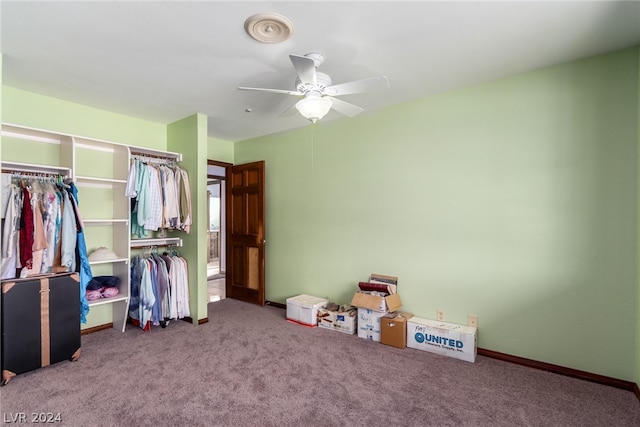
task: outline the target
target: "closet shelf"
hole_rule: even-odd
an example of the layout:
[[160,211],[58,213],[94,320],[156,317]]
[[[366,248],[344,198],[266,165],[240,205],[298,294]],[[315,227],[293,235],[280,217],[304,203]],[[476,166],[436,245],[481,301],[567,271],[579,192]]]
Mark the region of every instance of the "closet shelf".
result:
[[119,179],[105,178],[85,176],[76,176],[76,181],[78,184],[83,183],[94,183],[115,184],[126,184],[126,180]]
[[128,300],[128,296],[124,295],[116,295],[118,296],[107,298],[101,298],[93,301],[89,301],[88,304],[91,308],[91,306],[96,306],[106,304],[108,304],[120,301],[126,301]]
[[55,144],[60,144],[64,136],[56,133],[39,129],[4,123],[3,122],[1,134],[4,137],[15,138],[25,140]]
[[114,263],[123,262],[126,264],[130,263],[128,258],[116,258],[114,259],[103,260],[97,261],[90,261],[89,263],[90,265],[107,264]]
[[182,247],[182,238],[150,238],[148,239],[139,239],[131,240],[130,243],[131,248],[136,248],[150,246],[167,246],[169,245]]
[[57,174],[65,176],[71,176],[71,168],[52,166],[13,162],[2,161],[1,167],[3,171],[14,172],[21,172],[37,174],[39,173],[50,174]]
[[129,221],[128,219],[83,219],[83,223],[86,225],[102,225],[117,224],[121,224],[128,225]]

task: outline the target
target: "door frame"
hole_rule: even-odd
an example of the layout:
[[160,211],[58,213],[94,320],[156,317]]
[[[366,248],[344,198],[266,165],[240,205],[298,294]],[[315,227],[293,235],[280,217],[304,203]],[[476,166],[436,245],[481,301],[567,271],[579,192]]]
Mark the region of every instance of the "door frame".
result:
[[[228,295],[230,284],[228,278],[230,275],[230,270],[229,253],[231,249],[230,242],[230,234],[231,230],[230,226],[231,210],[231,204],[229,203],[230,191],[229,180],[233,164],[214,160],[207,159],[207,165],[223,167],[225,171],[225,196],[226,200],[224,212],[225,218],[225,247],[220,249],[225,251],[225,263],[224,267],[225,273],[225,295]],[[210,176],[207,172],[207,178]]]

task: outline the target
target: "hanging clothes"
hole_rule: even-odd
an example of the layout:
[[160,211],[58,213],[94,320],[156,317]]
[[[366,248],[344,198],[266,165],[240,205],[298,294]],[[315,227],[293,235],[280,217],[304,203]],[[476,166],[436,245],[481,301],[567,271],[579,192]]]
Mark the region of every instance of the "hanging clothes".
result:
[[156,298],[153,289],[151,267],[148,261],[147,255],[140,255],[131,260],[131,290],[129,310],[129,317],[134,320],[142,329],[149,329],[152,319]]
[[151,326],[166,326],[171,319],[181,319],[190,316],[188,280],[186,265],[186,261],[175,253],[170,256],[167,252],[162,255],[145,252],[131,259],[131,290],[129,310],[129,317],[144,330],[149,330]]
[[66,268],[66,271],[75,271],[76,265],[75,248],[77,244],[77,225],[71,200],[67,191],[63,191],[63,201],[64,205],[63,210],[63,216],[61,230],[61,265]]
[[22,268],[20,273],[20,277],[24,278],[42,273],[43,259],[44,251],[47,247],[47,243],[44,230],[44,226],[42,213],[40,209],[40,203],[39,201],[40,193],[34,191],[30,200],[30,207],[33,217],[33,233],[32,231],[33,242],[31,248],[31,259],[28,265]]
[[169,318],[173,319],[177,318],[178,314],[177,307],[177,277],[175,273],[176,269],[173,265],[173,260],[166,252],[160,257],[164,260],[167,267],[167,279],[168,283],[167,304],[169,312]]
[[154,254],[153,259],[157,268],[157,297],[159,301],[158,307],[159,313],[159,321],[161,326],[166,326],[166,322],[170,320],[169,301],[169,275],[165,260],[161,258],[158,254]]
[[140,322],[139,308],[140,302],[140,292],[142,277],[142,270],[145,266],[140,263],[139,257],[135,257],[130,264],[130,287],[129,310],[129,317],[133,320]]
[[1,280],[15,278],[18,263],[19,243],[19,230],[21,218],[21,209],[23,201],[22,197],[23,193],[17,185],[11,184],[9,188],[9,198],[7,204],[3,224],[2,243]]
[[137,169],[135,176],[136,178],[135,189],[136,196],[132,206],[131,219],[131,230],[132,234],[136,235],[140,238],[147,236],[146,230],[144,226],[150,218],[151,212],[150,207],[149,190],[149,176],[147,166],[136,159],[134,165]]
[[177,301],[177,306],[178,318],[190,317],[189,300],[188,276],[187,269],[187,264],[186,259],[173,255],[174,265],[178,267],[176,272],[178,282],[176,303]]
[[184,169],[180,169],[181,177],[180,206],[180,229],[184,231],[188,234],[190,231],[190,227],[192,223],[191,208],[190,186],[189,182],[189,178],[187,173]]
[[25,177],[15,174],[9,187],[4,187],[9,193],[7,200],[2,227],[2,264],[1,279],[9,279],[55,273],[76,271],[80,273],[80,293],[81,311],[80,322],[85,323],[89,307],[86,298],[86,284],[90,281],[92,276],[87,254],[83,231],[83,225],[78,204],[77,187],[71,182],[63,184],[61,177]]
[[192,222],[192,213],[190,189],[188,173],[172,161],[164,161],[147,158],[133,158],[130,167],[124,194],[131,198],[131,234],[139,238],[147,237],[149,231],[168,230],[181,230],[189,233]]
[[176,180],[174,170],[165,166],[160,167],[164,173],[163,183],[165,188],[164,211],[162,223],[163,224],[163,228],[174,229],[177,223],[178,217],[179,216],[178,191],[176,187]]
[[23,181],[23,200],[20,221],[19,239],[20,251],[20,263],[19,268],[31,268],[33,257],[33,234],[34,230],[33,213],[31,202],[31,195],[29,189],[25,186]]
[[161,186],[159,169],[153,165],[147,165],[147,170],[149,174],[149,187],[148,192],[150,216],[144,226],[145,229],[151,231],[156,231],[161,227],[162,221],[162,217],[163,203]]
[[77,240],[76,253],[79,260],[79,264],[78,269],[80,277],[80,290],[81,312],[81,322],[86,324],[86,316],[89,311],[89,307],[86,292],[87,286],[93,276],[89,262],[84,234],[84,229],[78,205],[78,190],[74,183],[69,183],[72,205],[76,214],[77,232]]
[[57,244],[58,233],[61,220],[61,214],[59,202],[59,199],[53,185],[49,183],[43,196],[42,205],[43,203],[43,211],[42,213],[47,244],[44,250],[43,261],[41,271],[48,271],[50,267],[54,265],[55,251]]

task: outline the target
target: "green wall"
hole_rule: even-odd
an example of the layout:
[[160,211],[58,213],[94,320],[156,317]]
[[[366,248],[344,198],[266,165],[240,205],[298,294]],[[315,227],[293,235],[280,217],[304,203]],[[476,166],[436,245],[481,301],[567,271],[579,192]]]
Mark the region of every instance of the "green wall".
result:
[[234,143],[214,138],[209,137],[207,140],[207,158],[211,160],[216,160],[222,162],[233,163],[234,159]]
[[168,234],[183,238],[183,247],[180,251],[182,256],[188,261],[188,272],[190,300],[190,313],[194,323],[201,319],[207,318],[207,278],[206,274],[207,256],[207,237],[206,232],[208,228],[207,207],[208,200],[207,193],[207,117],[201,114],[196,114],[171,124],[167,126],[168,143],[166,148],[170,151],[183,153],[181,166],[189,171],[189,179],[191,194],[192,216],[192,223],[189,233],[175,232]]
[[448,322],[465,323],[469,312],[479,316],[479,347],[635,382],[638,374],[638,318],[637,242],[638,48],[556,66],[390,108],[381,113],[307,126],[299,130],[235,143],[235,164],[266,159],[267,300],[282,302],[289,296],[306,293],[348,303],[358,281],[366,280],[370,272],[397,275],[405,310],[433,319],[438,308],[444,309]]
[[166,125],[159,123],[143,120],[58,99],[2,85],[2,101],[5,105],[5,110],[2,117],[3,122],[51,131],[131,145],[161,150],[166,150]]

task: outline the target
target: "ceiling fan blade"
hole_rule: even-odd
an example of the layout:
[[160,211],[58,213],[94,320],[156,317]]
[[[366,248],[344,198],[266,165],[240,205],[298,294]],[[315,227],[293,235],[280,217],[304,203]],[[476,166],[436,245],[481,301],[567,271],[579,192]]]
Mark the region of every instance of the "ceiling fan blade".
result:
[[340,84],[327,87],[323,93],[332,96],[336,96],[367,92],[385,89],[390,87],[388,79],[386,76],[376,77],[358,80]]
[[239,90],[264,91],[263,92],[279,93],[297,96],[303,96],[304,94],[298,91],[285,90],[277,89],[262,88],[246,87],[238,87]]
[[317,79],[315,63],[313,59],[308,57],[296,55],[289,55],[295,69],[300,80],[304,84],[309,84],[315,86],[317,85]]
[[360,107],[350,103],[344,101],[337,98],[330,97],[333,103],[332,108],[337,111],[348,117],[353,117],[363,112],[365,110]]

